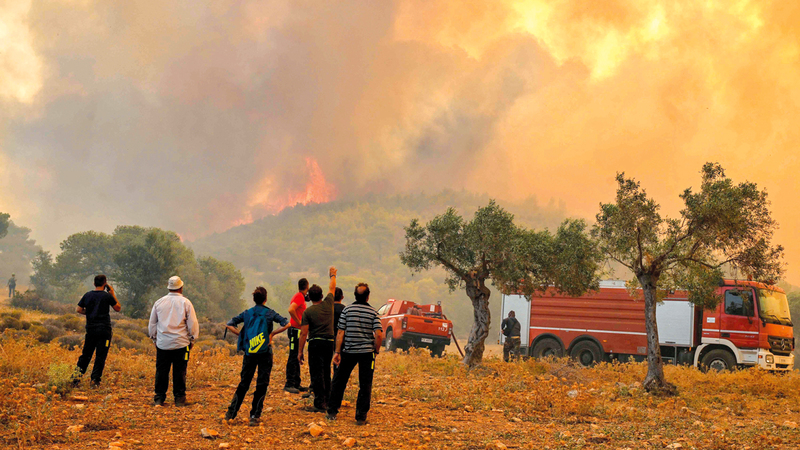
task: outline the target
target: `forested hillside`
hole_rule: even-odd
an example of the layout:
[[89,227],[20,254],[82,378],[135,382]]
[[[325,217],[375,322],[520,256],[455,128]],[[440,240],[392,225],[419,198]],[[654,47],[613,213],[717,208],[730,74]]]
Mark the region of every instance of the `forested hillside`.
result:
[[[428,219],[452,206],[469,218],[478,207],[487,205],[490,197],[464,192],[445,191],[435,195],[376,196],[289,208],[276,215],[211,236],[189,244],[200,257],[206,255],[232,262],[244,275],[249,289],[258,284],[268,285],[271,304],[284,309],[295,289],[296,279],[306,277],[313,283],[326,284],[325,275],[330,264],[339,267],[340,283],[345,288],[346,302],[352,298],[351,287],[361,280],[369,282],[372,292],[372,302],[377,306],[388,298],[398,298],[425,303],[442,301],[447,315],[454,320],[457,335],[465,335],[472,323],[472,307],[463,291],[448,292],[442,271],[432,271],[412,276],[410,270],[401,264],[398,254],[404,247],[404,229],[412,218]],[[502,206],[515,214],[517,223],[528,227],[556,229],[566,215],[563,205],[552,203],[542,207],[534,198],[520,203],[501,202]],[[493,323],[498,324],[500,299],[496,292],[491,299]]]

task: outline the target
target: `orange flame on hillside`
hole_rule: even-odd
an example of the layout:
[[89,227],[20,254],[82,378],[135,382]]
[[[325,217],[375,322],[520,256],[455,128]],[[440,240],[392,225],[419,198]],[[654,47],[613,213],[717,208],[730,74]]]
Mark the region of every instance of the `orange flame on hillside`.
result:
[[306,157],[306,175],[308,179],[304,189],[299,191],[290,191],[276,196],[276,189],[271,178],[264,179],[251,195],[247,205],[248,209],[244,217],[234,222],[231,226],[237,226],[251,223],[255,220],[264,216],[277,214],[285,208],[297,205],[306,205],[314,203],[326,203],[336,198],[336,189],[334,185],[328,183],[316,159],[312,157]]

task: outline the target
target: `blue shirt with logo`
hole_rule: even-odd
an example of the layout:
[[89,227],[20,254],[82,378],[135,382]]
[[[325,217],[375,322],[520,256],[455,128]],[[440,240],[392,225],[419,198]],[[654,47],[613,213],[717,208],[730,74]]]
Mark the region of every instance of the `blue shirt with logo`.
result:
[[230,320],[226,325],[235,327],[241,323],[245,323],[239,335],[237,346],[237,350],[249,354],[265,353],[271,351],[269,343],[269,336],[273,330],[273,323],[277,323],[284,327],[290,322],[270,308],[262,305],[257,305],[252,308],[245,311]]

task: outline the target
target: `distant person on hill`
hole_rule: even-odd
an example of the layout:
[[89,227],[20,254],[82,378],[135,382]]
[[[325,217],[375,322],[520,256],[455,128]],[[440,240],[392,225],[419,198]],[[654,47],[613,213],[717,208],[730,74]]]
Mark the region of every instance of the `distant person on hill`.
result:
[[[237,346],[238,350],[244,352],[242,364],[241,378],[232,400],[225,415],[225,420],[231,420],[236,417],[256,371],[258,369],[255,391],[250,413],[250,426],[256,426],[260,419],[273,365],[273,356],[272,345],[273,337],[289,328],[289,321],[270,308],[265,306],[267,299],[267,289],[259,286],[253,292],[254,307],[243,312],[230,320],[226,325],[228,330],[239,336]],[[273,332],[273,322],[278,323],[281,327]],[[236,326],[241,323],[245,324],[240,332]]]
[[513,353],[513,358],[516,359],[519,357],[520,349],[520,336],[521,326],[519,321],[515,317],[515,311],[509,311],[507,318],[502,320],[501,327],[501,332],[506,337],[503,348],[504,361],[509,363],[510,357],[510,353]]
[[345,390],[351,374],[357,364],[359,368],[359,390],[356,404],[355,417],[357,426],[366,424],[367,414],[370,409],[372,386],[376,358],[383,340],[383,330],[377,311],[368,303],[370,294],[369,287],[366,283],[359,283],[354,291],[355,301],[352,305],[345,307],[339,320],[333,364],[340,366],[335,374],[332,383],[326,418],[330,420],[335,420],[342,402]]
[[9,298],[13,298],[14,293],[16,286],[16,281],[15,274],[12,274],[11,278],[9,279],[7,284],[8,288],[8,296]]
[[190,300],[182,295],[184,283],[178,276],[172,276],[168,282],[169,294],[156,301],[151,312],[148,330],[151,338],[155,342],[157,351],[154,396],[154,406],[163,406],[169,384],[170,369],[172,370],[173,392],[176,406],[186,406],[186,381],[188,361],[193,343],[199,336],[199,326],[193,305]]
[[112,330],[109,307],[118,312],[122,309],[112,286],[107,281],[106,276],[101,274],[94,277],[95,289],[86,293],[78,303],[77,312],[86,316],[86,333],[83,351],[77,362],[77,367],[72,379],[73,385],[78,385],[83,374],[85,374],[94,353],[95,360],[91,376],[92,386],[96,387],[100,384],[112,337]]
[[290,315],[290,327],[288,332],[289,342],[289,354],[286,367],[286,381],[284,390],[291,393],[298,393],[309,389],[301,386],[300,365],[298,358],[299,340],[299,333],[303,314],[306,309],[306,295],[309,289],[309,281],[305,278],[301,278],[298,282],[298,291],[291,300],[288,311]]
[[312,305],[304,312],[301,323],[301,332],[298,359],[301,365],[303,361],[303,351],[307,340],[308,342],[308,350],[309,368],[314,397],[314,404],[309,410],[313,412],[325,412],[327,407],[327,399],[330,392],[331,376],[331,364],[334,348],[334,300],[336,289],[336,269],[332,266],[329,270],[329,292],[323,301],[323,293],[321,287],[316,285],[312,286],[308,292]]

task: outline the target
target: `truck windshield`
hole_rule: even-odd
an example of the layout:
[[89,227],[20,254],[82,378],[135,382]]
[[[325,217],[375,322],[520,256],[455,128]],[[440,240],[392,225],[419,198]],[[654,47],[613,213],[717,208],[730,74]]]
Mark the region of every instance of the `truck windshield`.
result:
[[758,304],[760,317],[767,322],[791,326],[792,325],[788,303],[786,295],[777,291],[765,289],[759,289],[759,295]]

